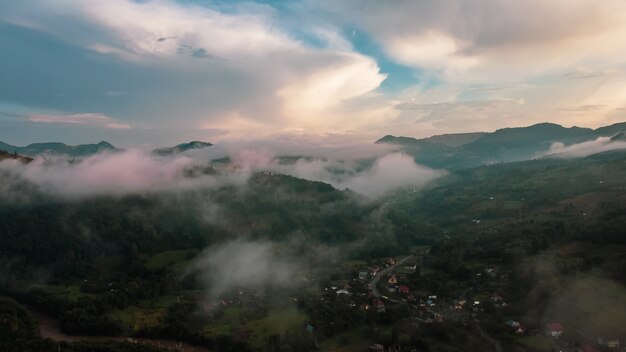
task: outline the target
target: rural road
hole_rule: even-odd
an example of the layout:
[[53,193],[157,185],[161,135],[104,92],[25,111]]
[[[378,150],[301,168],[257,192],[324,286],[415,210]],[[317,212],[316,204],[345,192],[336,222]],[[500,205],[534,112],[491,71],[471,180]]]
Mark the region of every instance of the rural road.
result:
[[378,298],[382,296],[383,296],[377,287],[377,284],[383,276],[408,260],[414,257],[415,256],[408,256],[398,261],[393,265],[379,271],[374,277],[370,283],[373,295]]

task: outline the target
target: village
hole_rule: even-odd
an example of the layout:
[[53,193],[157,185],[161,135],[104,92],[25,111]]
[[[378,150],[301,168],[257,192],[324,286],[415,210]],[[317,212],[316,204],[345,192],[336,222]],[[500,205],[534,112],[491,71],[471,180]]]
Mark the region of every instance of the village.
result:
[[[417,327],[446,322],[460,323],[464,326],[477,326],[486,339],[492,342],[496,351],[503,350],[496,337],[491,336],[481,328],[481,320],[489,320],[496,316],[503,317],[502,312],[511,306],[504,293],[512,288],[508,272],[500,270],[496,267],[487,267],[473,274],[473,278],[466,283],[471,285],[453,293],[446,291],[428,291],[420,282],[420,275],[428,255],[428,249],[422,249],[412,255],[399,258],[392,257],[377,259],[355,272],[351,280],[325,288],[326,293],[333,293],[337,296],[348,298],[350,307],[366,312],[384,314],[391,308],[404,310],[411,325]],[[539,326],[527,326],[522,323],[520,318],[515,318],[511,314],[511,318],[499,322],[499,331],[521,341],[528,341],[550,351],[577,352],[622,351],[619,337],[609,335],[605,336],[593,336],[582,331],[568,331],[566,325],[560,322],[548,321]],[[386,345],[378,342],[369,345],[369,352],[404,351],[400,345]]]

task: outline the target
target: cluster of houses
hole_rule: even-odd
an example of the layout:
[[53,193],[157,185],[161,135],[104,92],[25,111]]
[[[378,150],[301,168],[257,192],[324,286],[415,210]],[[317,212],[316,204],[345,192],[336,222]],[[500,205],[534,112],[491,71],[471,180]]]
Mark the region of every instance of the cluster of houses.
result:
[[[618,349],[620,346],[620,340],[615,337],[597,337],[594,343],[583,343],[577,348],[578,352],[599,352],[601,347],[602,350],[611,349]],[[543,333],[547,336],[556,339],[561,338],[565,331],[563,324],[556,322],[545,323]],[[524,334],[529,330],[519,322],[514,320],[508,320],[505,324],[511,328],[513,333],[520,335]],[[595,344],[598,348],[591,346]]]
[[[392,274],[387,279],[388,286],[387,287],[388,292],[393,293],[397,293],[395,292],[401,293],[409,296],[410,290],[408,286],[399,284],[399,279],[396,275]],[[411,296],[410,299],[411,297],[414,301],[414,297]]]

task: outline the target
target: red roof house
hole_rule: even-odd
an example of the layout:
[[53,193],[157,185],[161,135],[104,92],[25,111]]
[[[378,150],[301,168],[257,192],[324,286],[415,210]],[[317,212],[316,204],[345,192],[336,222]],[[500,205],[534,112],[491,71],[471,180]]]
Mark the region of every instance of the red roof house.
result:
[[556,338],[560,337],[561,335],[564,331],[562,324],[558,323],[547,323],[545,326],[545,331],[546,335]]

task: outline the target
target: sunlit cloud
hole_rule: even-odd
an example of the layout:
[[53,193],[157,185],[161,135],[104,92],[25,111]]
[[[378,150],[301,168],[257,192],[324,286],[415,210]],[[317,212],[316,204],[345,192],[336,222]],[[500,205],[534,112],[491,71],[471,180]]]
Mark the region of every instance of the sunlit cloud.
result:
[[30,115],[25,118],[29,121],[37,123],[56,124],[72,124],[83,125],[113,129],[130,129],[130,125],[118,122],[114,119],[103,114],[97,113],[85,113],[81,114],[59,115],[45,115],[47,114]]
[[[41,115],[41,111],[62,111],[69,115],[82,115],[84,111],[97,111],[104,116],[116,116],[117,120],[101,123],[89,118],[47,118],[37,122],[53,125],[86,125],[110,130],[141,126],[149,130],[220,131],[220,139],[265,137],[277,133],[321,135],[335,133],[374,139],[389,133],[416,136],[527,125],[544,121],[593,127],[624,120],[626,63],[626,3],[620,0],[596,1],[532,1],[521,3],[485,0],[469,3],[459,0],[446,0],[434,2],[400,1],[390,4],[369,0],[349,2],[307,1],[280,6],[254,2],[202,3],[172,1],[91,0],[25,1],[0,4],[0,24],[13,31],[4,30],[7,42],[13,45],[3,57],[0,73],[11,84],[0,88],[0,99],[24,106],[38,107],[25,115]],[[36,54],[19,43],[35,40],[28,48],[52,47]],[[71,60],[79,69],[67,71],[67,63]],[[389,88],[386,83],[393,80],[405,82]],[[43,61],[31,59],[38,56],[57,59]],[[38,84],[37,92],[26,88]],[[39,79],[43,71],[48,77]]]

